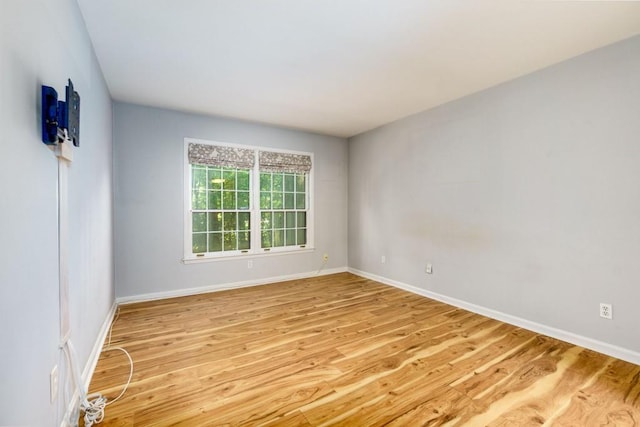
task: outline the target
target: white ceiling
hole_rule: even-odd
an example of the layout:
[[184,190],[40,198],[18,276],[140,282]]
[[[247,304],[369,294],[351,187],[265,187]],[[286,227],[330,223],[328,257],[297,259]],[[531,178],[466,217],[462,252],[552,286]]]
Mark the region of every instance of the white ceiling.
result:
[[478,91],[594,49],[640,33],[640,2],[623,1],[409,0],[78,0],[110,91],[115,100],[267,123],[333,135],[347,137]]

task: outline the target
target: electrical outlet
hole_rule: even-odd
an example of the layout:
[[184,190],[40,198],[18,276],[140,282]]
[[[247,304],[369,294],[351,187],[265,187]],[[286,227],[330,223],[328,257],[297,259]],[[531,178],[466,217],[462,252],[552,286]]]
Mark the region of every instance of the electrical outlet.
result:
[[386,263],[386,258],[383,254],[381,257],[381,263],[384,264]]
[[329,260],[329,256],[326,252],[324,255],[323,253],[323,261],[326,262]]
[[612,319],[612,304],[600,303],[600,317],[608,319]]
[[247,268],[250,269],[254,268],[253,267],[253,260],[248,260],[247,264]]
[[51,371],[50,376],[50,395],[51,403],[54,403],[56,401],[58,393],[59,383],[58,368],[56,364]]
[[427,263],[425,267],[425,273],[427,274],[431,274],[433,273],[433,269],[432,264],[428,263]]

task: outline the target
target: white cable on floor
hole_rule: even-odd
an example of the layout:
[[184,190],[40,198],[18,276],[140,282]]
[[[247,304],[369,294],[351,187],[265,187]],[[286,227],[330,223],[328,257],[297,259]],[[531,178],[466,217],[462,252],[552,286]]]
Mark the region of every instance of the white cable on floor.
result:
[[320,274],[320,273],[326,265],[327,264],[327,260],[325,259],[323,259],[321,264],[320,267],[316,273],[316,276]]
[[100,423],[103,420],[105,407],[115,402],[123,396],[131,382],[133,371],[133,361],[129,353],[121,347],[110,347],[103,350],[104,351],[119,350],[125,354],[129,360],[130,366],[129,376],[127,382],[119,395],[114,399],[110,401],[99,393],[94,393],[87,396],[81,403],[81,408],[84,412],[85,427],[90,427],[94,424]]
[[118,319],[119,318],[120,310],[120,306],[117,306],[115,317],[111,323],[110,328],[109,326],[108,338],[106,347],[107,349],[110,348],[111,344],[112,331],[113,327],[113,326]]
[[[67,359],[73,382],[79,393],[80,399],[80,405],[79,409],[84,412],[84,419],[85,427],[90,427],[103,421],[106,406],[115,402],[123,396],[130,384],[133,374],[134,364],[130,354],[123,347],[111,347],[111,334],[112,328],[119,315],[119,310],[109,330],[107,345],[102,351],[103,352],[114,350],[118,350],[124,353],[129,360],[130,366],[130,370],[128,379],[120,394],[114,399],[110,401],[100,393],[93,393],[88,395],[81,381],[81,375],[79,371],[79,366],[75,361],[75,351],[70,339],[63,343],[62,347]],[[71,415],[77,421],[77,412]]]

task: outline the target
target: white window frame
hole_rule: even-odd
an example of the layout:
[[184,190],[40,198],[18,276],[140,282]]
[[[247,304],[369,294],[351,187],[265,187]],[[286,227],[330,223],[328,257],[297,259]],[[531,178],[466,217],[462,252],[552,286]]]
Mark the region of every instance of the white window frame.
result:
[[[184,264],[235,258],[248,258],[262,256],[269,256],[289,254],[313,251],[314,247],[314,166],[306,175],[307,214],[306,219],[307,238],[305,245],[261,248],[260,201],[260,173],[258,157],[259,151],[277,152],[310,156],[313,166],[314,162],[314,153],[260,146],[236,144],[225,142],[211,141],[192,138],[184,138],[184,152],[183,157],[184,179],[183,185],[184,201],[183,211],[184,215],[184,227],[183,234],[184,238],[183,259]],[[192,253],[192,243],[191,174],[191,165],[189,161],[188,149],[189,143],[248,149],[255,150],[255,163],[253,168],[250,172],[250,187],[251,207],[249,211],[251,215],[251,248],[247,250],[241,250],[212,253],[196,254]]]

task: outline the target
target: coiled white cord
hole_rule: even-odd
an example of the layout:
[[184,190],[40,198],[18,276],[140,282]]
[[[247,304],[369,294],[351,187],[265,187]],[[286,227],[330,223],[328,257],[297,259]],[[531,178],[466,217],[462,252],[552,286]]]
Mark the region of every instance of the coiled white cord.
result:
[[104,418],[104,411],[106,407],[107,403],[107,399],[99,394],[93,394],[88,396],[81,404],[81,410],[84,411],[84,422],[86,427],[90,427],[94,424],[102,422]]
[[120,308],[118,307],[115,317],[109,329],[107,343],[106,347],[101,351],[104,352],[114,350],[118,350],[124,353],[129,360],[130,370],[128,379],[120,394],[114,399],[110,401],[99,393],[94,393],[86,397],[81,404],[81,408],[84,412],[85,427],[90,427],[94,424],[100,423],[104,418],[105,407],[115,402],[123,396],[131,382],[134,366],[133,360],[128,352],[123,347],[112,347],[111,344],[112,332],[113,326],[119,317],[120,312]]
[[[130,366],[130,370],[128,379],[120,394],[114,399],[110,401],[100,393],[93,393],[88,395],[80,380],[79,365],[75,362],[75,351],[70,340],[65,341],[62,347],[67,358],[69,369],[71,373],[74,384],[79,391],[80,399],[80,408],[84,413],[84,419],[85,427],[90,427],[103,421],[105,408],[122,397],[130,384],[133,374],[134,364],[130,354],[123,347],[111,347],[111,334],[112,328],[119,315],[119,310],[109,330],[107,346],[101,351],[104,352],[114,350],[118,350],[122,352],[127,356]],[[72,415],[77,421],[77,413]]]
[[129,353],[121,347],[107,347],[103,351],[119,350],[125,354],[129,360],[130,366],[130,370],[128,379],[120,394],[114,399],[110,401],[99,393],[94,393],[87,396],[81,403],[81,408],[84,413],[85,427],[90,427],[94,424],[98,424],[103,420],[105,408],[118,400],[123,396],[131,382],[133,371],[133,361]]

